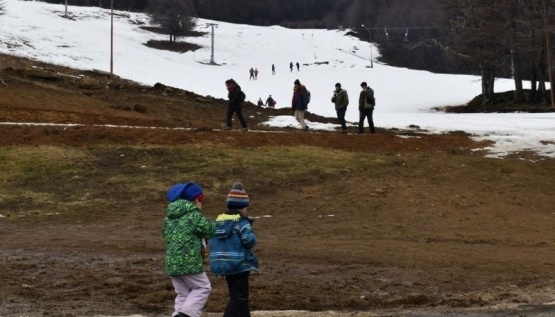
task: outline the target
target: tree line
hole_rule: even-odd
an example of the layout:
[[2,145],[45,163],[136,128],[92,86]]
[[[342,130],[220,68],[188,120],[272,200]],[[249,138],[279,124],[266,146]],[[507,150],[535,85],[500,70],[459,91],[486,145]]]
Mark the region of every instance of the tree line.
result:
[[[108,7],[113,3],[115,9],[139,11],[150,13],[154,22],[160,25],[171,41],[186,34],[194,25],[194,16],[219,21],[257,25],[280,25],[292,28],[349,28],[356,37],[379,44],[382,62],[397,66],[447,73],[479,74],[482,79],[482,95],[485,102],[495,102],[494,84],[497,77],[514,78],[515,84],[514,102],[531,102],[546,103],[550,98],[544,82],[553,82],[549,61],[553,53],[553,14],[555,7],[554,0],[337,0],[129,0],[68,0],[68,4]],[[531,91],[523,91],[522,80],[532,80]],[[65,3],[65,0],[45,0],[52,3]]]

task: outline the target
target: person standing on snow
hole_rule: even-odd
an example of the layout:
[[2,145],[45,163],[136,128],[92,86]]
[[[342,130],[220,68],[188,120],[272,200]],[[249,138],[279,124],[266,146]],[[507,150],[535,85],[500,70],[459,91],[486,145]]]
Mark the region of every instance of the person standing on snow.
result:
[[301,125],[301,129],[305,131],[308,130],[308,126],[306,126],[304,116],[307,109],[308,103],[309,102],[308,98],[308,92],[305,86],[301,84],[297,78],[294,83],[292,103],[292,109],[295,114],[295,118]]
[[375,102],[374,91],[368,86],[366,82],[362,82],[361,85],[362,90],[359,96],[359,121],[357,133],[364,133],[364,121],[366,117],[369,125],[370,133],[375,133],[375,129],[373,121],[373,111],[375,106]]
[[347,91],[341,88],[341,84],[336,82],[335,90],[331,99],[331,102],[335,104],[336,114],[337,112],[337,117],[341,126],[342,132],[346,132],[347,128],[346,125],[345,116],[349,102]]

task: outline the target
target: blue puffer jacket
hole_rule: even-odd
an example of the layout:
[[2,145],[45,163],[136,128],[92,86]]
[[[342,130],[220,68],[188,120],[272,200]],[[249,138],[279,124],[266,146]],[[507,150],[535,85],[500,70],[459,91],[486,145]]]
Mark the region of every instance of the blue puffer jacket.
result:
[[217,276],[228,275],[232,275],[253,270],[258,270],[259,266],[258,261],[252,250],[256,243],[256,237],[251,225],[251,221],[247,218],[241,217],[237,211],[228,211],[227,213],[219,215],[216,221],[216,234],[210,241],[210,268],[212,273]]

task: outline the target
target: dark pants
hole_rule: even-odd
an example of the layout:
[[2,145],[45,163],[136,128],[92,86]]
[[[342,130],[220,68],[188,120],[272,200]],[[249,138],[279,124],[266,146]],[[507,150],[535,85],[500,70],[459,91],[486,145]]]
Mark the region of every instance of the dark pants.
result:
[[230,275],[226,276],[226,280],[228,285],[230,299],[229,300],[223,316],[224,317],[250,317],[250,311],[248,302],[249,294],[249,279],[250,271],[239,273],[240,274]]
[[373,109],[367,109],[359,110],[359,120],[358,131],[362,133],[364,130],[364,122],[365,118],[367,118],[369,126],[370,131],[371,133],[375,133],[375,129],[373,121],[373,110],[375,109],[371,108]]
[[342,130],[346,130],[347,129],[346,125],[345,116],[347,108],[343,108],[341,109],[336,109],[337,115],[337,117],[342,128]]
[[237,115],[241,124],[242,128],[247,128],[247,124],[244,117],[243,118],[241,107],[234,108],[230,107],[228,107],[227,118],[227,127],[230,128],[232,127],[232,117],[234,112],[238,114]]

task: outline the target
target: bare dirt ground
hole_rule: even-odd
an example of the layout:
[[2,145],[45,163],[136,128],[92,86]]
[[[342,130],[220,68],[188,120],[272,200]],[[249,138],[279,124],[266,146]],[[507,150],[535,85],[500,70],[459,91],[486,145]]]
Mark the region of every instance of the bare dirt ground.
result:
[[[247,186],[252,202],[251,215],[259,216],[254,225],[260,240],[256,251],[263,269],[251,279],[251,307],[258,316],[450,316],[455,313],[467,316],[555,316],[555,180],[555,161],[538,158],[532,153],[521,153],[502,160],[484,158],[481,145],[462,133],[435,135],[379,129],[375,135],[357,135],[328,132],[305,133],[294,129],[269,128],[259,124],[271,116],[291,113],[286,109],[260,109],[251,104],[244,107],[251,131],[222,131],[226,108],[224,101],[161,85],[145,87],[118,78],[108,84],[104,75],[52,66],[0,54],[0,75],[7,85],[0,83],[0,122],[81,123],[76,127],[54,126],[0,125],[0,149],[52,147],[69,151],[83,151],[95,156],[99,163],[91,167],[91,173],[132,173],[131,160],[162,162],[179,158],[178,149],[183,146],[229,151],[235,149],[256,154],[266,147],[283,148],[284,154],[297,148],[320,149],[325,155],[306,168],[316,176],[286,179],[252,179]],[[118,315],[170,316],[174,295],[168,278],[163,275],[161,228],[165,205],[162,190],[135,203],[122,196],[119,202],[56,216],[46,216],[22,197],[16,201],[0,200],[0,316],[73,316]],[[318,163],[333,159],[336,151],[373,159],[372,166],[382,166],[379,171],[357,170],[345,165],[343,175],[322,173]],[[213,291],[206,309],[208,316],[216,316],[225,306],[227,292],[224,280],[212,277]],[[107,196],[120,197],[110,179],[95,178],[92,186]],[[37,192],[36,184],[2,177],[5,194],[14,186],[26,186]],[[208,200],[205,208],[208,218],[215,218],[223,201]],[[44,185],[44,191],[65,187],[54,178]],[[183,128],[171,129],[111,128],[104,125]],[[227,183],[209,190],[225,198]],[[337,122],[333,119],[308,115],[310,121]],[[7,170],[9,162],[2,156],[0,167]],[[280,310],[300,310],[312,312],[266,312]],[[124,165],[117,157],[130,159]],[[230,169],[221,174],[241,172]],[[535,314],[525,312],[531,306]]]

